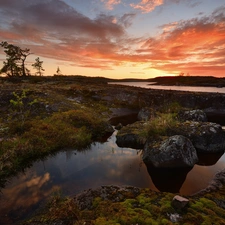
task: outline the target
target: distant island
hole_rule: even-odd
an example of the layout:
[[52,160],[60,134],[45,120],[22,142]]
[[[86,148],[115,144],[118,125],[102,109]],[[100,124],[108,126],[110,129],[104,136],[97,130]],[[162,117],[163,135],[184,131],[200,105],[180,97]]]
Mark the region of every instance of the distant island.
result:
[[154,84],[161,85],[167,85],[172,86],[176,85],[181,86],[196,86],[221,87],[225,87],[225,78],[219,78],[211,76],[169,76],[165,76],[163,77],[158,77],[150,79],[147,80],[150,82],[157,82]]

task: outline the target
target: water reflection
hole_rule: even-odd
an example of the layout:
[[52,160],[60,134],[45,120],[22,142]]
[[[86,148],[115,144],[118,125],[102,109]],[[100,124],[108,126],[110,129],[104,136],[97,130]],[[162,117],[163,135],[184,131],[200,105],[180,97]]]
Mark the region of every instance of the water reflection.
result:
[[158,85],[154,85],[155,82],[109,82],[109,84],[115,84],[129,86],[145,88],[151,89],[168,90],[184,91],[199,92],[206,92],[221,93],[225,93],[225,87],[220,88],[216,87],[212,87],[196,86],[179,86],[173,85],[175,86]]
[[216,164],[223,155],[225,153],[223,152],[219,153],[209,154],[202,154],[204,153],[198,154],[198,158],[199,160],[197,164],[198,165],[207,166],[211,166]]
[[148,172],[154,184],[159,191],[164,192],[179,193],[180,189],[182,186],[185,180],[188,173],[192,168],[190,167],[186,168],[182,168],[176,169],[178,168],[155,168],[149,165],[146,165]]
[[92,144],[90,149],[83,152],[79,152],[73,149],[64,152],[60,152],[56,155],[40,162],[37,162],[23,173],[12,179],[0,196],[0,224],[9,224],[13,221],[17,221],[28,216],[57,189],[60,189],[64,195],[74,195],[86,189],[98,187],[102,185],[130,185],[140,187],[147,187],[157,191],[162,191],[179,192],[182,194],[191,194],[200,190],[208,185],[215,173],[224,168],[225,163],[225,159],[224,155],[219,158],[213,159],[213,163],[207,162],[208,167],[206,164],[197,165],[190,171],[166,171],[150,168],[143,163],[142,158],[141,151],[125,148],[120,148],[115,144],[116,136],[116,130],[115,133],[110,137],[106,143],[98,143]]

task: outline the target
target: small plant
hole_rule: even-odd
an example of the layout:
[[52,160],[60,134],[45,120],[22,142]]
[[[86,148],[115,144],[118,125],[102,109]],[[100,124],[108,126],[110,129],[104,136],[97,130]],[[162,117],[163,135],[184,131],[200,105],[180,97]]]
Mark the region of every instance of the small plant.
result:
[[27,93],[29,91],[25,89],[24,88],[20,94],[13,92],[14,99],[12,99],[11,98],[10,103],[12,106],[12,114],[10,118],[10,120],[14,120],[19,122],[21,130],[23,129],[25,121],[27,120],[30,115],[32,106],[36,103],[38,102],[37,99],[30,101],[29,100],[27,96]]
[[179,102],[173,101],[175,102],[170,102],[165,104],[160,108],[160,112],[163,113],[178,113],[182,108],[182,107]]

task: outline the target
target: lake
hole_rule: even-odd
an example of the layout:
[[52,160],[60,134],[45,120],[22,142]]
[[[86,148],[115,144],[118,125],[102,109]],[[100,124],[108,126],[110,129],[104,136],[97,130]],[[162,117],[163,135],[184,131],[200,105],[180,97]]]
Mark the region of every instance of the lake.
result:
[[152,85],[155,83],[151,82],[109,82],[109,84],[114,84],[130,86],[137,87],[152,89],[172,90],[181,91],[201,92],[206,92],[221,93],[225,93],[225,87],[220,88],[216,87],[211,87],[193,86],[172,86],[156,85]]

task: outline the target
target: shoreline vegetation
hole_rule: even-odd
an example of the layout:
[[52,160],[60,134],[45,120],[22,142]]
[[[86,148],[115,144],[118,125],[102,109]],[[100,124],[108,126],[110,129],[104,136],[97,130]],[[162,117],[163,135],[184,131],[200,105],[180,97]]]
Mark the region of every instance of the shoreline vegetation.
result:
[[[3,189],[8,179],[28,167],[35,161],[61,150],[72,147],[82,150],[86,148],[94,141],[100,140],[110,135],[113,131],[109,121],[112,116],[112,109],[126,108],[139,110],[149,104],[157,110],[170,111],[171,103],[177,101],[183,107],[197,107],[208,108],[212,106],[218,110],[224,110],[225,94],[187,93],[158,90],[145,90],[138,88],[106,84],[111,81],[125,81],[125,80],[116,80],[99,77],[69,76],[55,76],[51,77],[37,76],[0,78],[0,158],[0,184]],[[106,192],[92,190],[81,197],[89,203],[84,209],[77,197],[73,198],[62,197],[58,192],[51,198],[45,208],[39,211],[37,215],[27,221],[19,223],[32,225],[47,224],[63,225],[68,224],[189,224],[225,224],[225,188],[223,182],[221,187],[213,191],[201,193],[194,196],[186,196],[189,200],[189,205],[183,209],[176,209],[171,204],[174,194],[161,192],[155,192],[148,189],[141,189],[133,187],[125,188],[112,186],[103,188]],[[205,84],[225,86],[225,78],[201,77],[181,77],[172,77],[148,79],[149,82],[159,82],[164,85],[181,85],[181,80],[183,85],[203,85],[199,80],[205,80]],[[138,79],[126,79],[126,81],[143,81]]]

